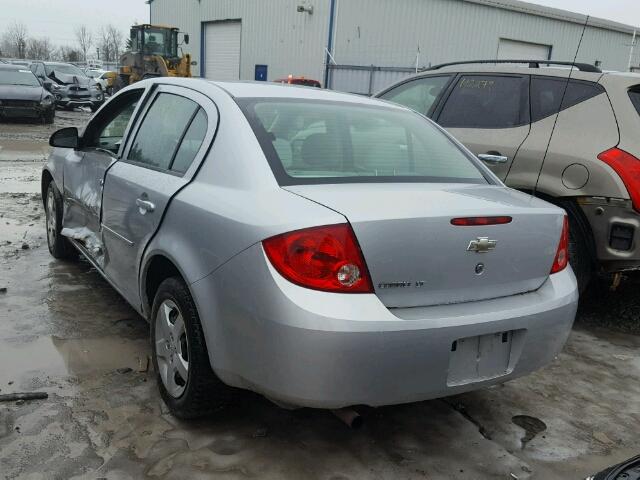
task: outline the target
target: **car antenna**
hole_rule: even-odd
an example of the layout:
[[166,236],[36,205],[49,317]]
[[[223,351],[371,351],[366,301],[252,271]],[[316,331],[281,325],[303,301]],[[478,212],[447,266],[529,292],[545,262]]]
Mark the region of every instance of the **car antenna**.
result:
[[[565,97],[569,87],[573,71],[575,67],[571,66],[568,77],[566,81],[562,96],[559,104],[558,109],[547,145],[533,190],[533,196],[536,196],[538,185],[544,166],[550,147],[551,142],[557,125],[559,116],[563,108]],[[573,62],[575,65],[590,18],[591,16],[587,15],[582,31],[576,51]]]

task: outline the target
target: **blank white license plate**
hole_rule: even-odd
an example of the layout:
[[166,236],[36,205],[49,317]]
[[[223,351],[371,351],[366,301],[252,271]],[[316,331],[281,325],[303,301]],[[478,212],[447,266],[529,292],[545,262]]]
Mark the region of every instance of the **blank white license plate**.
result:
[[461,385],[490,379],[505,375],[509,372],[509,368],[514,331],[507,331],[498,333],[459,339],[454,342],[451,347],[447,385],[452,386]]

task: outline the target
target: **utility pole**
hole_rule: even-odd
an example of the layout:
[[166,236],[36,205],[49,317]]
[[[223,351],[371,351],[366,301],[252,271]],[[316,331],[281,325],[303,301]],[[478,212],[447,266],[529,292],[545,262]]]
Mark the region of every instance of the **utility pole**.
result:
[[628,65],[628,71],[631,71],[633,59],[634,50],[635,44],[636,46],[637,31],[634,29],[633,37],[632,42],[630,47],[630,51]]
[[100,60],[100,48],[98,47],[96,47],[97,55],[97,59]]

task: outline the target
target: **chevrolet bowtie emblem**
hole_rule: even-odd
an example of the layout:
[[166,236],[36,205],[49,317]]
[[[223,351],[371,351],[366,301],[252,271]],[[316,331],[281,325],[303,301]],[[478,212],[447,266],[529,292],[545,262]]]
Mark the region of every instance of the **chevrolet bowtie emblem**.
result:
[[486,253],[496,248],[497,242],[496,240],[491,240],[487,237],[477,237],[477,239],[470,242],[466,251],[470,251],[480,253]]

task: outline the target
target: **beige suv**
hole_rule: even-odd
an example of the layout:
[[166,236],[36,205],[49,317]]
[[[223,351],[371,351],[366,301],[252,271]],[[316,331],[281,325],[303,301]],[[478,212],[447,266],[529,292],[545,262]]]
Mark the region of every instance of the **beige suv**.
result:
[[640,117],[640,75],[629,73],[604,73],[592,65],[551,62],[480,61],[449,64],[432,68],[387,88],[375,96],[407,106],[431,118],[450,132],[479,157],[509,186],[536,195],[564,208],[570,216],[571,242],[571,262],[582,290],[586,287],[594,272],[614,273],[640,269]]

